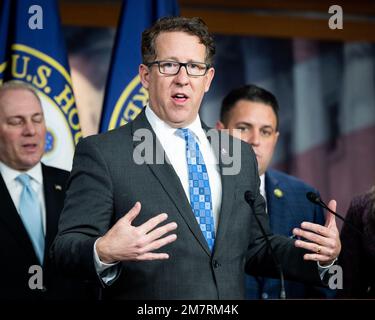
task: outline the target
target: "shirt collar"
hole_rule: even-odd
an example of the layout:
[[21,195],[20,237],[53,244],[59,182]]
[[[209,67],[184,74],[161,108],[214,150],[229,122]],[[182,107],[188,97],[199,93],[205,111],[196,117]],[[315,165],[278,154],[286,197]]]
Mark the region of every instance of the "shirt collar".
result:
[[[166,123],[166,122],[159,118],[151,108],[148,104],[146,107],[145,114],[146,112],[146,117],[150,123],[153,130],[159,134],[174,135],[177,129],[172,127]],[[201,122],[199,115],[198,113],[197,116],[193,122],[186,127],[192,131],[199,141],[203,141],[203,140],[206,136],[206,135],[202,127]]]
[[13,181],[21,174],[25,173],[27,174],[34,180],[39,184],[42,184],[43,179],[41,162],[39,162],[32,168],[27,171],[19,171],[12,168],[8,166],[2,162],[0,162],[0,172],[4,180],[5,184],[8,184]]
[[265,174],[263,174],[259,177],[260,179],[260,191],[261,195],[265,198],[266,194],[265,187]]

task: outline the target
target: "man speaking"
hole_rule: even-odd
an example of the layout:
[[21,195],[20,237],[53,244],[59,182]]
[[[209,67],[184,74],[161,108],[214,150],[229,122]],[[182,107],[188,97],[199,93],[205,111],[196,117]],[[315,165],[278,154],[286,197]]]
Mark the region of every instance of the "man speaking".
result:
[[[63,270],[83,277],[100,278],[104,286],[103,297],[121,299],[243,299],[245,294],[244,283],[245,272],[273,276],[278,274],[253,214],[257,215],[267,232],[275,253],[283,266],[286,277],[312,283],[320,283],[322,271],[317,264],[330,265],[340,252],[340,243],[334,216],[327,214],[326,227],[309,223],[294,232],[307,241],[296,241],[280,236],[271,235],[264,209],[264,200],[259,192],[259,178],[255,155],[246,143],[215,131],[219,139],[212,135],[206,135],[207,127],[201,122],[198,113],[204,94],[208,91],[215,72],[212,65],[215,49],[213,40],[204,22],[198,18],[173,17],[160,19],[155,25],[142,33],[142,63],[138,69],[142,84],[149,93],[149,103],[141,114],[132,122],[118,129],[85,139],[77,146],[64,209],[59,224],[59,231],[54,244],[53,254],[57,264]],[[227,158],[236,144],[242,148],[234,148],[234,160],[240,163],[238,172],[229,175]],[[248,190],[255,198],[252,210],[243,197]],[[221,148],[219,141],[228,140],[228,147]],[[334,211],[335,202],[329,204]]]

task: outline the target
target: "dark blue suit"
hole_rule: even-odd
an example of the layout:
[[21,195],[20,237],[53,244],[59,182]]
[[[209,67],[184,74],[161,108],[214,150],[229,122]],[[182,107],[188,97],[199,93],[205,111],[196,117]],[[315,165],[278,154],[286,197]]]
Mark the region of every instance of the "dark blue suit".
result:
[[[274,234],[281,234],[289,237],[293,236],[292,229],[299,226],[304,221],[308,221],[324,225],[325,220],[323,211],[320,207],[313,204],[306,199],[306,193],[310,191],[317,192],[313,188],[296,178],[281,172],[273,170],[268,170],[265,175],[265,186],[267,201],[267,207],[271,229]],[[246,299],[278,299],[280,291],[280,280],[260,277],[246,276]],[[286,295],[287,298],[322,298],[330,296],[328,290],[290,281],[285,281]]]

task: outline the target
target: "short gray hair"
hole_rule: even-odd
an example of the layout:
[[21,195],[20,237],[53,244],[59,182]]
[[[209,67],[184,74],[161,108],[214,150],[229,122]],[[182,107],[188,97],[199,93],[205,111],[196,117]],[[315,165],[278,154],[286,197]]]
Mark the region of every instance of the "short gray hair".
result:
[[36,97],[39,102],[40,106],[42,106],[42,103],[37,91],[31,84],[18,80],[11,80],[4,82],[0,87],[0,97],[5,92],[11,90],[26,90],[30,92]]

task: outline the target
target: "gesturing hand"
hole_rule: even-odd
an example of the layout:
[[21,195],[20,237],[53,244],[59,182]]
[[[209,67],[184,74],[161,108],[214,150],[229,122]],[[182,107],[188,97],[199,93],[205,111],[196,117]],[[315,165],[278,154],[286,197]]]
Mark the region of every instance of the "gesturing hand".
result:
[[[313,260],[318,261],[322,265],[327,265],[332,263],[338,256],[341,250],[341,244],[339,236],[339,232],[336,223],[335,216],[331,213],[327,211],[325,226],[308,222],[303,222],[301,225],[301,229],[297,228],[293,229],[293,234],[297,236],[302,237],[309,241],[295,240],[295,246],[298,247],[314,252],[304,255],[304,260]],[[336,200],[331,200],[327,206],[334,212],[336,211]]]
[[177,225],[174,221],[162,226],[156,227],[161,223],[166,220],[168,216],[166,213],[162,213],[150,219],[141,225],[137,227],[132,226],[133,220],[137,217],[141,210],[141,203],[137,201],[134,206],[125,216],[118,220],[114,226],[102,237],[98,239],[96,246],[98,255],[101,261],[105,263],[111,263],[119,261],[132,260],[138,261],[147,260],[167,259],[170,257],[165,253],[153,253],[152,251],[156,250],[176,240],[177,236],[173,234],[163,237],[167,233],[177,228]]

